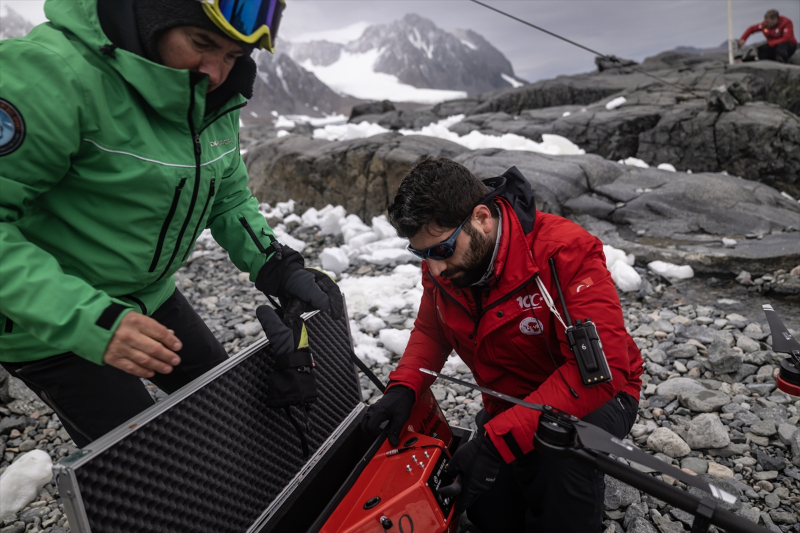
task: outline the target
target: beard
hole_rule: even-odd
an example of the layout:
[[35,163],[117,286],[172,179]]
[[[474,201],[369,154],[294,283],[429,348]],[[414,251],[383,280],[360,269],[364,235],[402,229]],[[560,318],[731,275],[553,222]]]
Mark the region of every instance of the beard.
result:
[[464,230],[471,239],[469,248],[466,252],[462,265],[454,266],[448,268],[440,275],[449,280],[452,285],[459,288],[465,288],[481,280],[489,268],[494,252],[495,242],[491,237],[480,232],[469,223],[464,225]]

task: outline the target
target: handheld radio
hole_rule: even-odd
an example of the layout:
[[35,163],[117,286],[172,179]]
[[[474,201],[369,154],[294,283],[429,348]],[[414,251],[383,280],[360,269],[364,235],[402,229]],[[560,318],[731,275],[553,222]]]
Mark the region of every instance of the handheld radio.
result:
[[569,347],[576,359],[584,386],[591,386],[611,381],[612,377],[595,324],[590,318],[586,318],[583,322],[579,319],[572,323],[563,295],[560,283],[556,271],[554,259],[550,257],[549,262],[566,321],[565,332]]

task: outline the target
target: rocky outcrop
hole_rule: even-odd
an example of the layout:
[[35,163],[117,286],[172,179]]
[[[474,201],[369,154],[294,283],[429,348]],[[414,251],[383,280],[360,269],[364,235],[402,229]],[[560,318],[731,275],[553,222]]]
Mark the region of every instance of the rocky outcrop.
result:
[[[539,210],[572,218],[611,245],[636,255],[641,264],[656,260],[691,265],[699,273],[736,274],[743,269],[753,272],[772,272],[780,268],[790,270],[800,263],[800,206],[764,184],[719,173],[691,174],[633,167],[609,161],[597,155],[555,156],[496,149],[472,151],[448,141],[427,137],[390,133],[342,143],[315,140],[293,135],[264,143],[251,149],[244,158],[251,175],[251,189],[260,201],[274,202],[294,199],[306,206],[321,208],[329,203],[338,204],[366,219],[383,213],[406,172],[420,155],[444,156],[460,162],[481,179],[499,175],[514,165],[531,181]],[[722,238],[735,240],[724,245]]]
[[292,135],[266,142],[251,149],[244,157],[251,178],[250,189],[261,202],[273,202],[294,199],[300,206],[321,208],[328,204],[344,206],[347,211],[358,215],[365,220],[384,212],[404,176],[415,160],[424,154],[454,158],[468,149],[448,141],[421,136],[403,136],[392,132],[363,139],[339,142],[330,142]]
[[[453,114],[464,114],[467,118],[449,128],[462,136],[474,131],[494,135],[513,133],[539,142],[544,133],[563,135],[589,152],[614,160],[636,157],[651,165],[669,163],[677,169],[698,172],[725,172],[768,184],[800,197],[800,93],[800,68],[767,61],[729,65],[715,56],[702,56],[667,52],[646,60],[641,66],[622,59],[619,63],[601,61],[599,72],[540,81],[523,87],[482,94],[475,98],[446,102],[431,108],[358,117],[355,122],[367,120],[391,129],[414,128]],[[626,98],[623,105],[607,109],[606,104],[619,97]]]

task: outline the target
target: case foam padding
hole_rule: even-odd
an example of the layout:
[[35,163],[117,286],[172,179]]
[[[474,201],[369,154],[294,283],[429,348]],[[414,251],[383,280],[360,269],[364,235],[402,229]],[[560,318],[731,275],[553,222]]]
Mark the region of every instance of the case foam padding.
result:
[[[271,358],[260,352],[252,355],[77,468],[75,474],[93,533],[242,533],[250,527],[305,463],[299,438],[282,409],[264,408],[265,381],[270,369]],[[310,347],[316,363],[319,397],[309,413],[307,436],[312,453],[325,441],[361,400],[360,388],[350,355],[351,348],[347,317],[335,322],[328,314],[319,313],[307,321]],[[302,411],[292,408],[301,421]]]

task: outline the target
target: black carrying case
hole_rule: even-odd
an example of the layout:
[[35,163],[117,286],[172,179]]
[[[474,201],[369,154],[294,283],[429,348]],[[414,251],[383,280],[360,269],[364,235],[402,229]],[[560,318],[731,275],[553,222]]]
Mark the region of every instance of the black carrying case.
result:
[[[270,371],[271,358],[262,351],[268,341],[261,340],[100,439],[54,465],[54,474],[73,533],[225,533],[301,531],[312,530],[360,463],[368,450],[381,443],[362,435],[357,427],[364,411],[359,380],[351,357],[352,345],[346,312],[339,322],[322,312],[306,318],[311,352],[315,360],[320,398],[309,412],[306,432],[312,455],[304,460],[299,438],[283,410],[264,407],[266,377]],[[303,421],[304,413],[292,407],[297,418]]]

